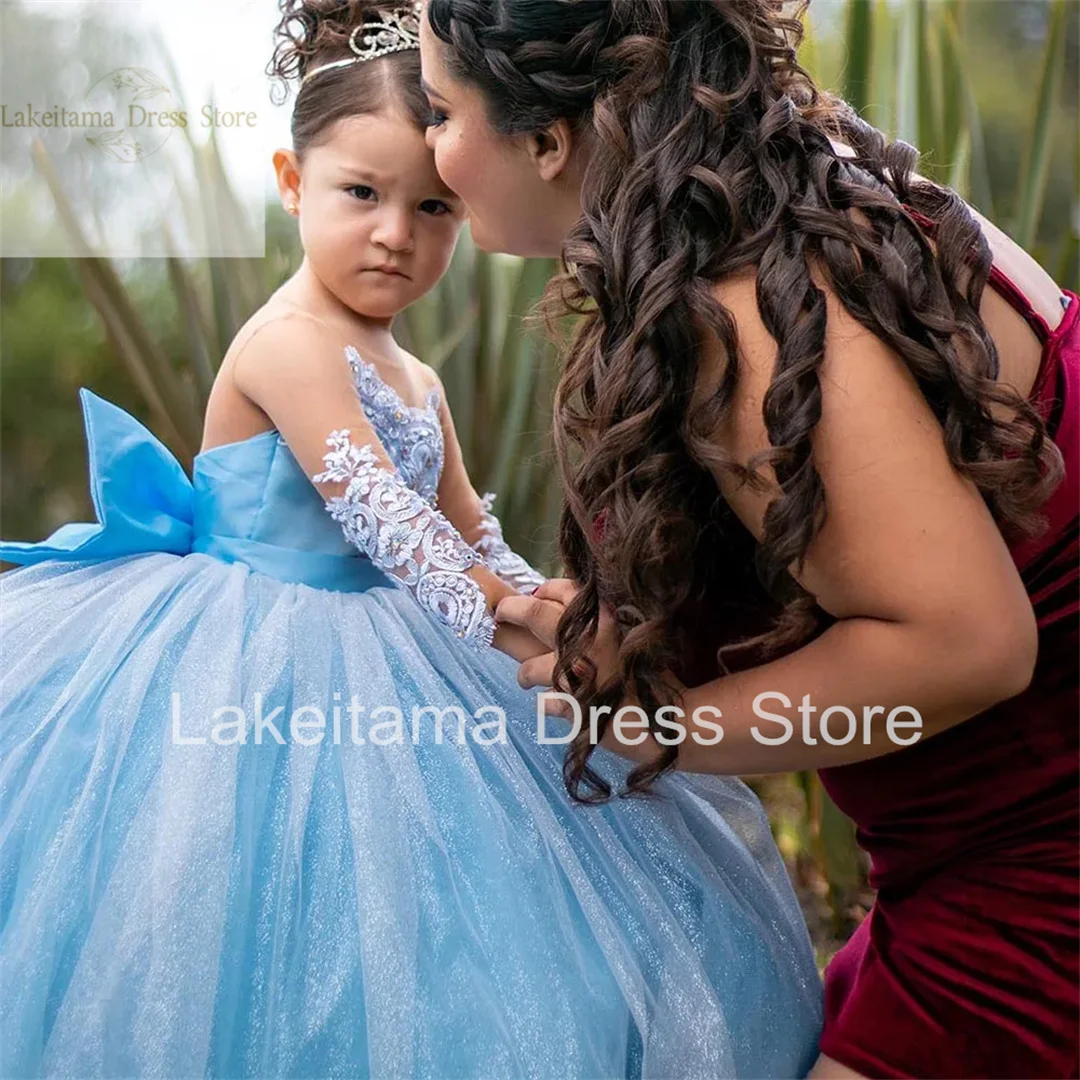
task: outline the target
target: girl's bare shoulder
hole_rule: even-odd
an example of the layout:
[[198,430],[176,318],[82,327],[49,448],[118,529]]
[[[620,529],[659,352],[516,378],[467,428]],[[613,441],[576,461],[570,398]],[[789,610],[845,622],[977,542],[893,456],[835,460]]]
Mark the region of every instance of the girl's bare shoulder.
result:
[[307,326],[312,329],[325,332],[329,329],[323,319],[294,304],[271,298],[251,315],[238,330],[223,357],[222,366],[233,363],[257,334],[261,337],[260,345],[266,344],[268,339],[272,342],[275,337],[287,338],[295,333],[298,326]]
[[295,306],[268,302],[256,311],[239,329],[223,357],[208,398],[204,423],[203,450],[224,443],[238,441],[272,428],[274,423],[256,401],[260,381],[280,376],[278,365],[289,363],[290,356],[299,364],[306,353],[299,346],[314,335],[329,337],[329,331],[323,321]]

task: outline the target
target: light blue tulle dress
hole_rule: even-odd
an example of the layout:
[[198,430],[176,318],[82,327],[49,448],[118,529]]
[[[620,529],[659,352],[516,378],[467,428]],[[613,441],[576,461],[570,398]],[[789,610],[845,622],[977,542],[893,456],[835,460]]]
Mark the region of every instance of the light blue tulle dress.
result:
[[[82,389],[96,524],[66,525],[40,544],[0,543],[0,558],[25,565],[1,575],[0,734],[0,1069],[5,1077],[582,1077],[797,1077],[814,1062],[821,1015],[821,988],[805,925],[758,801],[739,780],[681,773],[661,779],[656,800],[618,799],[597,807],[572,803],[562,784],[563,746],[538,742],[535,694],[517,687],[515,661],[494,649],[471,650],[352,546],[276,430],[206,451],[194,460],[193,481],[161,443],[127,412]],[[376,402],[368,413],[390,452],[424,460],[423,447],[392,433]],[[632,764],[601,748],[591,761],[617,792]],[[444,719],[441,743],[430,713],[412,726],[413,706],[458,706],[466,724]],[[473,738],[492,705],[505,712],[504,740]],[[436,478],[442,466],[441,444],[426,456]],[[414,408],[405,429],[424,420]],[[406,719],[395,733],[393,707]]]

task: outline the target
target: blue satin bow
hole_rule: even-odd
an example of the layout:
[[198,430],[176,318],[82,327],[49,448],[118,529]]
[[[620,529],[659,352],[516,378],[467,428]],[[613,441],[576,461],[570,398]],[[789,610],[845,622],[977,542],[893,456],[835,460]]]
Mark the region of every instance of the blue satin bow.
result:
[[65,524],[41,542],[0,541],[0,560],[26,565],[48,560],[71,561],[112,558],[136,553],[161,552],[188,554],[193,548],[193,484],[176,458],[144,425],[120,408],[83,387],[79,391],[88,445],[90,492],[98,522]]

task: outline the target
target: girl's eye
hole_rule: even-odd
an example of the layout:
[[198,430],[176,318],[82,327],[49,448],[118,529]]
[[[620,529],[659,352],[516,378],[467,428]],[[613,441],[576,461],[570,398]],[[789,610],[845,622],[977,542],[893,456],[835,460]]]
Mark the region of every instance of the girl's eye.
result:
[[426,127],[431,128],[441,127],[445,123],[448,118],[446,114],[432,108],[426,121]]
[[369,201],[377,196],[374,189],[366,185],[355,185],[345,189],[348,193],[353,194],[355,198],[365,201]]
[[451,208],[448,204],[441,200],[435,199],[429,199],[422,202],[419,207],[422,212],[430,214],[434,216],[441,216],[452,212]]

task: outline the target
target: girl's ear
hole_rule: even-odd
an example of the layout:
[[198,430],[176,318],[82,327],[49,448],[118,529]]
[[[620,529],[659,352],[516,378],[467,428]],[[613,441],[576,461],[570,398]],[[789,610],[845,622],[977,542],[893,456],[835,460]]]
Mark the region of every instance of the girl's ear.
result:
[[563,119],[559,119],[547,127],[526,138],[526,148],[540,178],[546,181],[555,180],[564,172],[571,159],[573,150],[573,137],[569,123]]
[[292,215],[298,215],[300,202],[300,172],[299,163],[294,151],[287,149],[279,149],[273,153],[273,163],[276,175],[278,190],[285,210]]

